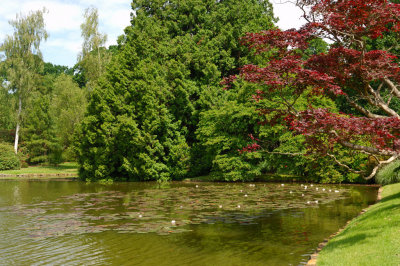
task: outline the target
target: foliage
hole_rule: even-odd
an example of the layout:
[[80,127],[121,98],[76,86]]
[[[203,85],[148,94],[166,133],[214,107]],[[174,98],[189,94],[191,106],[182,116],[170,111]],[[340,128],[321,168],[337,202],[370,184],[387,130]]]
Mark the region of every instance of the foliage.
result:
[[[202,148],[195,135],[200,112],[210,108],[222,93],[219,84],[221,77],[235,72],[240,63],[246,62],[248,53],[238,42],[238,38],[246,32],[272,27],[272,13],[270,4],[266,1],[173,1],[165,2],[143,0],[132,3],[135,14],[131,21],[132,26],[125,28],[125,35],[120,37],[118,50],[109,66],[104,80],[100,80],[99,85],[93,92],[86,117],[81,126],[78,144],[81,178],[101,179],[110,177],[114,179],[126,178],[130,180],[179,179],[189,174],[195,167],[189,163],[198,162],[207,157],[206,153],[195,154]],[[205,169],[198,169],[197,175]]]
[[0,51],[4,52],[6,58],[3,64],[9,84],[8,90],[14,92],[18,100],[17,102],[18,106],[17,110],[16,121],[15,141],[14,148],[16,154],[18,150],[19,129],[21,125],[23,106],[29,98],[29,96],[35,85],[37,78],[42,66],[40,44],[43,39],[46,40],[48,35],[44,27],[44,23],[43,14],[47,11],[45,9],[34,12],[30,12],[27,16],[21,15],[17,15],[16,19],[9,22],[14,29],[14,34],[11,36],[7,36],[5,41],[0,45]]
[[51,162],[56,164],[61,162],[60,154],[62,150],[56,137],[54,125],[49,111],[51,100],[51,95],[43,91],[36,91],[31,93],[31,96],[21,133],[21,144],[27,151],[27,162],[30,164],[36,164],[40,163]]
[[27,156],[26,161],[30,164],[49,163],[58,164],[66,159],[73,159],[73,156],[65,157],[65,154],[71,154],[72,144],[72,138],[75,126],[83,116],[84,109],[86,105],[85,93],[73,82],[71,77],[64,74],[57,76],[51,75],[41,76],[40,83],[38,82],[37,89],[31,92],[31,96],[26,106],[27,110],[22,128],[21,136],[23,152]]
[[15,124],[15,112],[14,108],[15,104],[15,97],[13,97],[13,95],[8,92],[8,87],[1,84],[0,85],[0,128],[4,130],[9,130],[13,128]]
[[43,74],[46,75],[50,74],[56,76],[58,76],[62,74],[72,74],[71,71],[71,69],[66,66],[56,65],[53,64],[45,61],[43,69]]
[[382,185],[386,185],[400,182],[400,161],[396,159],[396,161],[384,166],[380,169],[375,177],[376,184],[377,183]]
[[245,154],[241,154],[237,151],[248,143],[249,138],[248,134],[254,133],[258,129],[257,118],[254,107],[244,103],[239,103],[234,101],[226,100],[219,105],[213,107],[209,110],[201,113],[200,120],[197,132],[197,136],[205,152],[209,157],[209,161],[202,163],[207,163],[212,172],[215,179],[228,181],[251,180],[261,173],[257,166],[263,157],[260,153]]
[[0,143],[0,170],[7,170],[20,169],[20,162],[19,158],[15,153],[12,145],[4,143]]
[[72,150],[72,144],[76,126],[80,123],[83,118],[87,103],[85,91],[78,86],[73,80],[71,76],[62,74],[54,80],[54,83],[51,98],[51,102],[49,108],[49,112],[55,129],[55,133],[64,152],[64,160],[73,160],[74,156]]
[[104,48],[104,46],[107,40],[107,35],[101,34],[98,30],[98,12],[97,8],[92,7],[86,9],[84,15],[85,22],[81,24],[81,34],[84,39],[81,52],[78,59],[83,73],[87,82],[86,86],[91,90],[95,87],[100,77],[105,71],[106,66],[109,62],[111,58],[109,51]]
[[[375,166],[367,172],[365,169],[353,170],[355,173],[362,174],[368,179],[374,176],[379,167],[394,160],[399,156],[400,145],[400,117],[395,108],[399,103],[394,98],[400,98],[400,92],[396,86],[400,76],[400,69],[395,55],[385,50],[368,50],[367,41],[382,38],[386,33],[397,36],[400,29],[400,5],[383,0],[353,1],[308,1],[298,0],[298,5],[305,10],[308,23],[299,30],[282,31],[277,29],[264,31],[256,34],[250,33],[243,39],[243,43],[260,55],[267,52],[266,56],[270,61],[260,65],[248,64],[242,68],[239,77],[248,82],[261,85],[254,95],[256,102],[276,101],[277,94],[284,105],[276,109],[266,105],[260,108],[261,114],[274,114],[277,119],[297,134],[303,134],[308,151],[337,159],[338,152],[335,148],[339,146],[361,152],[375,158]],[[312,106],[311,95],[326,95],[343,101],[357,111],[356,116],[336,112],[332,109]],[[334,42],[329,48],[328,52],[306,56],[314,38],[327,38]],[[293,106],[309,89],[313,92],[308,96],[310,105],[306,110],[299,110]],[[345,170],[352,170],[348,165],[337,160],[333,160]],[[247,148],[251,150],[260,149],[260,145],[255,143]],[[228,85],[237,77],[233,76],[226,79],[224,83]]]

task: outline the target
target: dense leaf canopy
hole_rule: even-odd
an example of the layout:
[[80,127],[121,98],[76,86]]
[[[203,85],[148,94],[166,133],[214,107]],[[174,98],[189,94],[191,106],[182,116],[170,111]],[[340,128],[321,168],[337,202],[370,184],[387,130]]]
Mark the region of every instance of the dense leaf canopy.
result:
[[[400,123],[398,109],[400,70],[397,56],[390,51],[393,47],[387,47],[389,43],[396,43],[392,37],[398,38],[400,28],[400,5],[386,0],[316,1],[298,0],[297,5],[304,10],[308,23],[299,30],[272,30],[247,34],[243,41],[249,47],[260,53],[270,52],[270,61],[265,65],[245,65],[239,76],[250,83],[260,84],[262,88],[254,96],[257,101],[270,100],[279,92],[282,96],[280,100],[285,107],[278,110],[263,108],[262,113],[274,113],[285,120],[290,129],[305,136],[310,152],[315,151],[334,158],[338,164],[350,170],[348,166],[337,160],[334,153],[338,144],[344,147],[359,151],[374,158],[375,166],[369,174],[365,171],[355,171],[371,178],[382,164],[391,162],[399,156]],[[311,88],[314,95],[328,95],[351,107],[352,114],[348,115],[324,108],[316,108],[311,100],[309,110],[298,110],[294,106],[297,99],[289,99],[281,93],[289,89],[298,98]],[[304,57],[304,53],[308,48],[310,40],[317,37],[330,39],[332,44],[328,52],[314,55],[310,57]],[[227,84],[235,78],[231,77],[226,80]],[[252,148],[261,148],[260,144]]]
[[247,32],[253,32],[274,26],[271,5],[266,1],[251,0],[241,1],[143,1],[133,1],[132,7],[135,15],[131,20],[132,26],[125,28],[125,35],[120,37],[118,51],[99,87],[94,90],[89,106],[87,115],[82,125],[79,143],[80,172],[83,178],[94,179],[108,178],[138,180],[183,178],[193,169],[190,161],[205,154],[193,154],[194,148],[198,143],[195,134],[200,112],[208,109],[215,104],[222,92],[219,83],[223,76],[236,73],[238,66],[247,62],[249,53],[237,40]]

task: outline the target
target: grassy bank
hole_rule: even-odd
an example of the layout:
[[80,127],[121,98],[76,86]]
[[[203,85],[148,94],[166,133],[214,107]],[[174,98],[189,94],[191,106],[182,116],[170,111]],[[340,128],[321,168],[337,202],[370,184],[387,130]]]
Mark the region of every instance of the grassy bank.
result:
[[31,166],[26,168],[22,168],[18,170],[12,170],[0,171],[0,178],[5,178],[14,176],[15,177],[28,177],[33,176],[31,177],[44,176],[77,176],[78,173],[77,168],[78,167],[76,163],[66,162],[68,163],[63,163],[57,166]]
[[400,265],[400,183],[383,187],[382,196],[382,200],[378,203],[370,207],[365,213],[354,220],[339,234],[329,241],[327,245],[322,250],[317,259],[317,265]]

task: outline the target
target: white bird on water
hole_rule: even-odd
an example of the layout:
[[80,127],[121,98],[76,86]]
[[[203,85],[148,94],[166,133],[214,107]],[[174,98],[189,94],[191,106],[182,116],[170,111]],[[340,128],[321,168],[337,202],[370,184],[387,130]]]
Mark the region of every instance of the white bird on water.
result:
[[175,219],[174,221],[173,219],[171,222],[172,225],[175,225],[176,223]]

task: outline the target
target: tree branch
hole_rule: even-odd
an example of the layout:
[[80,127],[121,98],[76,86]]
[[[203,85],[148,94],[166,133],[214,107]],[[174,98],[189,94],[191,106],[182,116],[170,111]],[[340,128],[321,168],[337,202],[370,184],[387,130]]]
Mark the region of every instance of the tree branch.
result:
[[371,112],[365,108],[361,106],[354,101],[346,94],[345,96],[350,105],[354,107],[357,110],[365,115],[370,118],[381,118],[385,116],[378,115]]
[[365,173],[365,171],[358,171],[353,169],[347,165],[341,162],[332,154],[327,153],[328,156],[334,159],[334,160],[338,165],[343,167],[347,169],[348,171],[359,174]]
[[371,154],[388,156],[392,156],[397,154],[397,153],[393,151],[393,152],[386,150],[382,150],[372,147],[365,146],[361,145],[354,144],[346,141],[340,141],[339,143],[343,146],[349,148],[359,151],[366,152],[364,153]]
[[[363,152],[370,155],[376,155],[391,156],[398,155],[398,153],[394,151],[385,150],[381,150],[377,148],[366,146],[354,144],[350,142],[346,141],[342,141],[339,139],[338,143],[339,143],[343,146],[351,149]],[[339,138],[339,134],[334,130],[332,130],[329,132]]]
[[398,155],[394,155],[387,160],[385,161],[378,161],[378,165],[376,165],[373,169],[371,173],[368,177],[364,178],[364,179],[368,180],[374,177],[379,169],[384,165],[388,164],[392,162],[397,159],[400,155],[396,154]]
[[380,108],[389,115],[395,117],[400,118],[399,114],[388,106],[384,101],[379,93],[374,90],[371,86],[372,85],[368,85],[367,88],[369,93],[371,94],[375,101],[374,101],[368,97],[368,101],[373,105]]
[[389,87],[391,89],[391,93],[395,95],[398,98],[400,98],[400,90],[398,90],[396,85],[389,79],[385,77],[383,80],[384,80],[384,81]]

